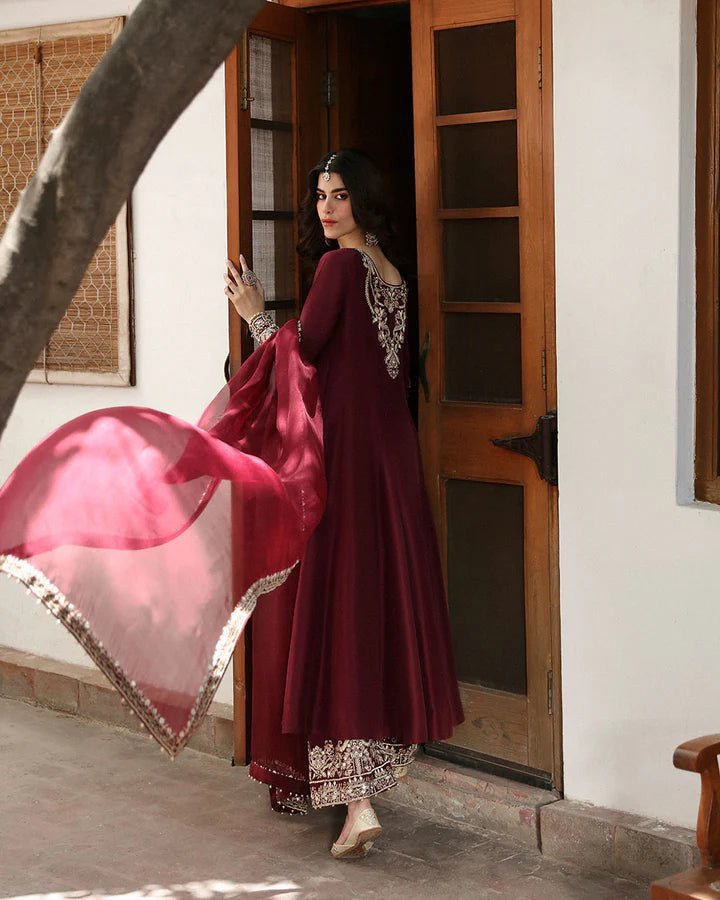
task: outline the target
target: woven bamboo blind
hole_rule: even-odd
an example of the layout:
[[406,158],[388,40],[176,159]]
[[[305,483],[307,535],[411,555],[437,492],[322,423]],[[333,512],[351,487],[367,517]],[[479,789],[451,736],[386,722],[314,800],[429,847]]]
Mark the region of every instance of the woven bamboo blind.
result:
[[[0,102],[3,112],[0,121],[0,233],[4,229],[23,189],[32,175],[52,136],[68,112],[84,83],[118,34],[122,19],[107,19],[0,33]],[[66,313],[48,342],[29,380],[57,383],[129,384],[131,375],[131,342],[129,259],[127,211],[126,206],[99,246]]]

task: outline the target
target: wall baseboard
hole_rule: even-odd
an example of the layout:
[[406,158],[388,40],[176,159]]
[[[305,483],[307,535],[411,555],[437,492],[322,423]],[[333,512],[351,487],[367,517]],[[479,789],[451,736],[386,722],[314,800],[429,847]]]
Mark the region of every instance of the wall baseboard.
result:
[[[144,730],[136,716],[121,701],[120,696],[98,669],[70,664],[0,646],[0,697],[24,701],[72,715],[76,715],[140,733]],[[232,705],[213,701],[208,714],[187,746],[231,761],[233,753]]]

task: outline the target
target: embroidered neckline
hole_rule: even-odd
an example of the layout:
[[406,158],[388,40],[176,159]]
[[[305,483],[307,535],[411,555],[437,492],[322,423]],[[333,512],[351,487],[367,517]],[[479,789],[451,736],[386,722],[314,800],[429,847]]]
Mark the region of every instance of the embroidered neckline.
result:
[[[407,286],[404,280],[398,285],[391,284],[382,279],[371,256],[357,247],[366,270],[365,297],[373,321],[378,329],[378,340],[385,353],[385,366],[391,378],[396,378],[400,368],[399,352],[404,340],[406,321]],[[388,318],[394,315],[394,322],[391,330]]]
[[382,278],[376,263],[372,256],[364,250],[360,248],[356,248],[363,257],[364,260],[369,261],[379,281],[388,288],[402,288],[405,284],[405,280],[401,277],[402,281],[398,284],[391,283]]

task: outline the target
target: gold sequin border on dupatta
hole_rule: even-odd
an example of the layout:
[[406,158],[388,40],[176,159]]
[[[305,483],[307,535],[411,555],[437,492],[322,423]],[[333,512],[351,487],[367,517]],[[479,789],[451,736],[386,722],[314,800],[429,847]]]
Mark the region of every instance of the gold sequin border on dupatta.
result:
[[23,585],[76,639],[124,699],[151,735],[173,759],[188,742],[201,722],[211,703],[227,666],[238,638],[249,616],[254,610],[259,596],[273,590],[285,581],[297,564],[297,561],[288,568],[261,578],[250,586],[233,610],[218,640],[204,680],[183,729],[176,734],[134,681],[129,679],[120,666],[94,632],[91,624],[65,596],[63,592],[39,570],[26,561],[11,555],[0,555],[0,572]]
[[384,741],[368,739],[349,739],[336,741],[326,741],[321,745],[309,745],[308,753],[311,802],[313,808],[340,804],[371,797],[396,785],[399,778],[404,776],[418,749],[418,744],[405,745],[391,740]]

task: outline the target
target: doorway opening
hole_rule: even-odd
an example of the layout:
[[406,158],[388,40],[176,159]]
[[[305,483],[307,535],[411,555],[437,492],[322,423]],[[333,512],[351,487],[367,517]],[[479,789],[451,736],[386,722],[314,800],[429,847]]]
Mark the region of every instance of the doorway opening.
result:
[[[228,157],[228,254],[234,258],[242,251],[266,287],[266,306],[279,324],[298,314],[312,278],[297,259],[297,207],[306,189],[306,174],[327,152],[350,146],[366,151],[386,174],[389,198],[395,211],[409,296],[408,343],[416,359],[422,344],[422,393],[413,397],[427,487],[447,575],[451,624],[466,720],[448,741],[430,750],[533,783],[560,785],[562,774],[558,649],[556,476],[522,449],[556,407],[553,354],[551,56],[549,0],[413,0],[403,3],[346,0],[282,0],[265,4],[226,65]],[[235,658],[236,760],[246,759],[249,674],[242,645]],[[250,349],[236,316],[229,317],[233,369]]]
[[418,317],[416,205],[410,3],[353,8],[326,13],[328,92],[328,150],[351,147],[364,151],[372,157],[384,174],[399,236],[399,259],[392,260],[405,275],[408,285],[408,343],[411,353],[411,384],[410,405],[416,424],[418,412]]
[[410,9],[408,3],[352,9],[329,14],[328,31],[328,71],[334,74],[336,91],[328,107],[330,147],[354,147],[368,153],[386,174],[400,234],[403,255],[412,262],[411,274],[416,274],[416,233]]
[[413,97],[410,19],[410,3],[400,3],[384,6],[360,7],[326,14],[329,151],[345,146],[361,150],[373,158],[384,174],[398,232],[398,259],[393,260],[408,282],[408,307],[407,330],[411,361],[410,407],[416,424],[418,415],[418,364],[417,233],[415,203],[415,146],[413,126]]

